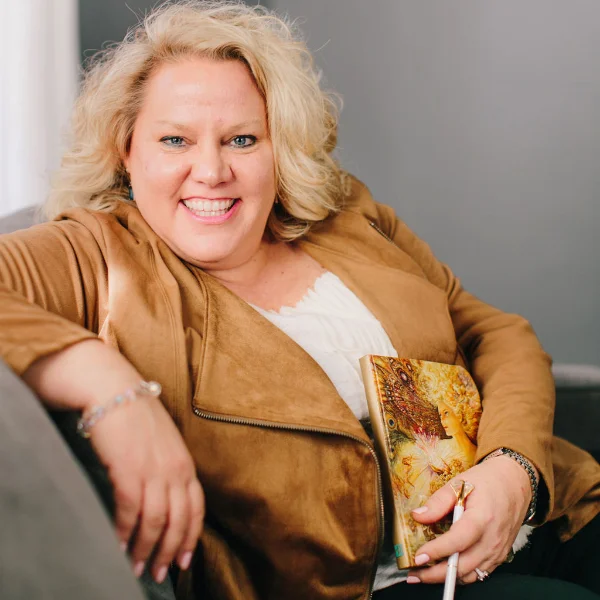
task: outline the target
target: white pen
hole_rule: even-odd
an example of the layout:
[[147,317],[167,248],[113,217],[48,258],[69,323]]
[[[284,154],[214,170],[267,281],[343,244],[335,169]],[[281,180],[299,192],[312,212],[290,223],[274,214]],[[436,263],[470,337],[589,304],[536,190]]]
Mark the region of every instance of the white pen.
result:
[[[457,496],[457,502],[454,508],[452,523],[458,522],[464,513],[464,505],[466,498],[475,487],[471,484],[463,480],[457,480],[451,484],[454,491]],[[459,552],[456,552],[449,557],[448,562],[443,595],[443,600],[454,600],[459,556]]]

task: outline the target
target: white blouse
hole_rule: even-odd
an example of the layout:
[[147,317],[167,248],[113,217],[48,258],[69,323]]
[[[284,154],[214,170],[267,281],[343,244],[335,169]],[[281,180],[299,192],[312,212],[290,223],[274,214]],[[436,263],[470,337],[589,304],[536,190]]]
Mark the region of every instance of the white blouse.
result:
[[[397,356],[396,351],[380,323],[350,289],[333,273],[327,272],[318,278],[303,298],[293,307],[282,307],[279,311],[265,310],[253,305],[255,309],[295,341],[317,362],[333,383],[342,399],[346,402],[356,417],[363,423],[368,420],[368,407],[359,362],[362,356],[370,354]],[[406,579],[406,572],[397,569],[391,536],[386,533],[380,557],[373,590],[381,589]]]

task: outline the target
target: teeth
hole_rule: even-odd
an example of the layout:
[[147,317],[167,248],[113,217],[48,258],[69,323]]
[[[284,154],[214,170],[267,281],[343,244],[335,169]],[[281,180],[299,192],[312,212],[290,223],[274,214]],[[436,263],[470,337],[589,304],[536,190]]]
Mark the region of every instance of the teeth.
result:
[[226,214],[234,203],[234,198],[229,200],[197,200],[199,201],[184,200],[185,206],[200,216],[220,216]]

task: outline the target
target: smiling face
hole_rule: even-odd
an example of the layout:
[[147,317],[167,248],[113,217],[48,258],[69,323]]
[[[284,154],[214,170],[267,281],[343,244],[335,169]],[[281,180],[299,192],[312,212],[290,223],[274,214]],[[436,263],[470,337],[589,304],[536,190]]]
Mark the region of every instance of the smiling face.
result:
[[268,132],[265,103],[246,65],[239,61],[214,60],[206,58],[188,58],[176,63],[164,64],[151,76],[146,86],[144,101],[135,123],[129,152],[124,161],[130,177],[136,203],[143,217],[152,228],[179,257],[209,271],[236,268],[253,259],[263,242],[266,223],[275,198],[275,168],[272,147]]

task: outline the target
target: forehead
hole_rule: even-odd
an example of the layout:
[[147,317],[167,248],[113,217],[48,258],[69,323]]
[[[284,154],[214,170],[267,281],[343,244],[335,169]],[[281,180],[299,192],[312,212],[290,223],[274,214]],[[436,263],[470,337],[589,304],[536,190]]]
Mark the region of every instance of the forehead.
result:
[[239,112],[246,116],[250,114],[255,117],[259,115],[265,116],[265,103],[248,68],[243,62],[235,60],[218,60],[192,57],[159,66],[149,79],[146,88],[140,116],[144,113],[205,113],[209,111],[215,118],[224,119],[235,117]]

